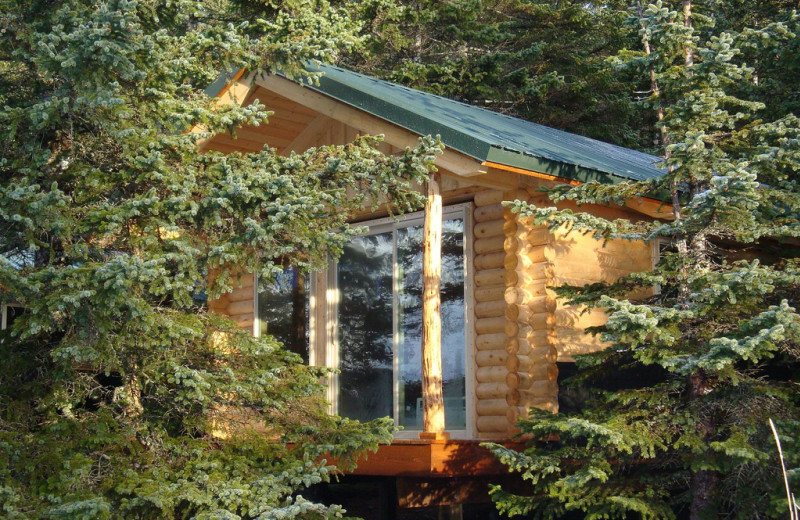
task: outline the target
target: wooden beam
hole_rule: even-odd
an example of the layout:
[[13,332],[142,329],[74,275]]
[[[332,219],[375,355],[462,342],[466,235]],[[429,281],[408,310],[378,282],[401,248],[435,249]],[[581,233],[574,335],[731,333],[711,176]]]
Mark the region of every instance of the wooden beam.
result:
[[[392,444],[379,446],[377,452],[364,454],[357,462],[357,467],[347,474],[381,476],[460,477],[472,477],[482,475],[500,476],[509,474],[508,468],[504,465],[476,440],[410,440],[394,440]],[[512,441],[494,436],[494,440],[510,448],[521,450],[526,446],[524,442]],[[332,464],[337,464],[333,459]]]
[[[387,143],[402,149],[417,146],[419,135],[406,129],[306,87],[300,85],[282,77],[262,75],[254,79],[256,84],[272,92],[327,116],[372,135],[383,134]],[[466,177],[485,174],[487,170],[481,162],[453,150],[447,150],[442,154],[436,157],[436,163],[458,175]]]
[[440,186],[441,174],[433,171],[427,184],[427,196],[424,220],[423,251],[422,351],[422,388],[423,410],[423,438],[430,438],[431,433],[434,439],[445,431],[445,418],[442,382],[440,294],[442,225],[443,213]]
[[326,122],[333,123],[327,116],[320,114],[313,119],[302,131],[281,150],[280,155],[288,155],[292,150],[300,154],[312,146],[315,145],[321,134],[325,130],[324,126]]

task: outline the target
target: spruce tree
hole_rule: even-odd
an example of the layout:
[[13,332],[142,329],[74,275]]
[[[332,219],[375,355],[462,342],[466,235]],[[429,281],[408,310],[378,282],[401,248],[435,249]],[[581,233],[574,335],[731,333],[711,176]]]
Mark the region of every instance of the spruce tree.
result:
[[373,137],[283,157],[269,149],[249,154],[198,153],[197,140],[247,124],[270,124],[265,106],[219,106],[203,90],[226,70],[279,71],[297,80],[314,81],[304,68],[307,62],[334,60],[337,51],[356,42],[356,26],[343,11],[318,0],[255,1],[247,0],[0,0],[0,299],[21,313],[0,336],[0,505],[4,518],[218,518],[316,518],[341,516],[341,510],[303,499],[302,489],[332,477],[331,455],[346,467],[358,453],[391,438],[392,427],[385,419],[366,424],[327,415],[321,381],[326,371],[306,366],[269,337],[255,338],[226,319],[209,313],[205,302],[235,287],[239,273],[254,272],[266,280],[288,264],[303,269],[322,265],[358,230],[347,225],[348,213],[370,201],[388,200],[398,211],[416,205],[415,183],[425,178],[439,147],[431,138],[391,159],[375,151]]
[[374,76],[542,124],[626,146],[641,148],[653,147],[648,125],[640,123],[642,113],[654,117],[629,101],[630,86],[630,82],[640,83],[632,74],[624,78],[604,61],[635,41],[636,28],[624,24],[627,14],[624,0],[589,2],[581,0],[508,0],[496,1],[472,0],[439,1],[425,0],[371,0],[354,4],[354,16],[364,21],[364,44],[341,56],[344,65]]
[[[491,493],[502,513],[530,513],[536,518],[555,518],[576,510],[589,518],[780,518],[788,516],[780,466],[767,420],[774,419],[784,437],[790,465],[797,468],[797,436],[800,431],[800,397],[797,375],[800,364],[800,241],[800,120],[790,113],[773,120],[762,120],[768,98],[770,89],[760,88],[741,50],[779,56],[794,38],[793,19],[735,31],[715,30],[712,10],[688,1],[642,5],[634,22],[640,26],[644,50],[620,54],[615,65],[639,70],[653,85],[646,104],[660,114],[664,176],[655,181],[557,188],[550,193],[552,201],[569,199],[582,203],[619,203],[636,196],[660,197],[671,205],[672,219],[665,222],[633,223],[623,220],[610,222],[590,215],[533,206],[517,201],[510,205],[519,216],[555,228],[566,226],[574,233],[591,233],[599,239],[622,238],[660,244],[659,261],[652,271],[625,276],[616,283],[557,288],[563,300],[602,309],[610,314],[607,324],[592,330],[610,343],[607,350],[578,358],[579,374],[566,384],[596,386],[584,409],[574,415],[534,413],[519,426],[532,440],[524,453],[493,445],[493,453],[532,484],[528,494],[520,495],[495,487]],[[635,289],[652,289],[653,296],[634,301],[626,297]],[[616,374],[616,382],[603,390],[601,383]]]

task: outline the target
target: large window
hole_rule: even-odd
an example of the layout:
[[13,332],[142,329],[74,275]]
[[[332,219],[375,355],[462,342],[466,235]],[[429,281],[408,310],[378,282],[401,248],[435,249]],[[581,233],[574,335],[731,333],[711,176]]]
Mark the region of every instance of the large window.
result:
[[[336,266],[338,339],[338,413],[344,416],[364,420],[385,416],[395,416],[397,424],[409,430],[420,430],[422,425],[421,357],[422,222],[414,219],[371,226],[371,234],[350,240]],[[443,222],[441,299],[443,379],[446,425],[448,430],[464,430],[466,426],[465,384],[466,378],[465,345],[465,281],[464,217],[450,218]]]
[[[416,213],[398,220],[390,219],[368,222],[369,232],[348,242],[339,260],[325,273],[310,276],[314,281],[310,284],[292,271],[261,288],[258,303],[261,330],[276,335],[293,350],[304,353],[309,342],[311,363],[335,367],[340,371],[332,380],[329,395],[334,411],[343,416],[364,421],[390,415],[406,431],[416,432],[422,429],[421,343],[422,249],[423,214]],[[466,281],[468,230],[466,205],[445,208],[443,225],[441,299],[443,379],[446,427],[451,432],[467,432],[467,386],[471,343],[468,324]]]

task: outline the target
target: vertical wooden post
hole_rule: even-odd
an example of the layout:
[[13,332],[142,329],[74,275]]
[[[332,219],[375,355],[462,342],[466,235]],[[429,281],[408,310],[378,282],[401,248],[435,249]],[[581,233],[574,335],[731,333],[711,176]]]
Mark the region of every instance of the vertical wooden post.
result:
[[422,387],[423,409],[423,427],[422,438],[440,438],[445,429],[445,422],[442,380],[441,337],[440,294],[441,268],[442,214],[442,202],[440,188],[441,173],[432,172],[427,187],[427,199],[425,209],[423,247],[422,355]]

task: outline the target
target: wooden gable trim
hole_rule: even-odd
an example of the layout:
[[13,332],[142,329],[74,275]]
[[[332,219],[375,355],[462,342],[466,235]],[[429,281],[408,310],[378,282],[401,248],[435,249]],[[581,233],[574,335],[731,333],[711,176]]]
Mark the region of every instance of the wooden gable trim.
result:
[[245,69],[241,69],[236,72],[228,83],[216,94],[215,98],[221,98],[232,86],[236,85],[238,81],[245,73]]
[[[216,96],[218,105],[240,105],[244,104],[255,86],[252,81],[256,74],[252,73],[245,77],[245,70],[241,68],[233,77],[220,91]],[[197,144],[199,150],[203,152],[217,135],[213,135],[209,137],[198,141]],[[199,133],[207,131],[206,126],[200,125],[192,128],[190,133]]]
[[[630,200],[626,202],[625,207],[657,219],[672,219],[672,208],[671,204],[647,197],[643,197],[639,200]],[[486,168],[511,172],[530,177],[576,186],[583,184],[583,182],[534,171],[492,162],[482,162]]]
[[519,174],[563,183],[575,186],[583,183],[581,181],[573,180],[533,171],[492,162],[485,161],[482,164],[488,168],[492,168],[500,170],[507,171]]
[[[398,148],[417,146],[419,135],[351,106],[279,76],[260,76],[255,79],[255,84],[290,100],[308,107],[321,114],[371,135],[383,134],[387,143]],[[436,158],[436,164],[462,177],[469,177],[486,174],[487,170],[480,161],[451,150],[447,150]]]

